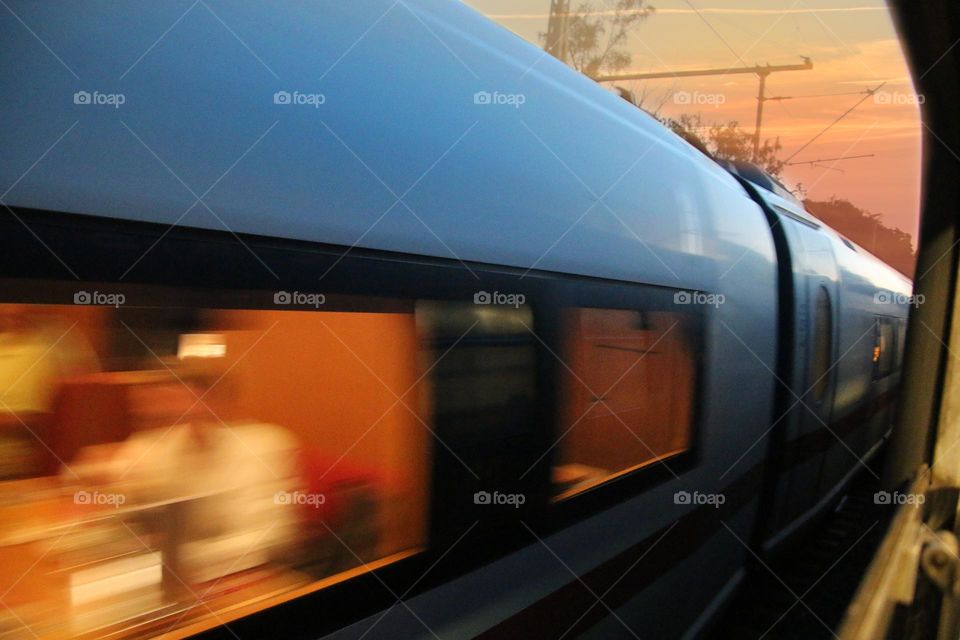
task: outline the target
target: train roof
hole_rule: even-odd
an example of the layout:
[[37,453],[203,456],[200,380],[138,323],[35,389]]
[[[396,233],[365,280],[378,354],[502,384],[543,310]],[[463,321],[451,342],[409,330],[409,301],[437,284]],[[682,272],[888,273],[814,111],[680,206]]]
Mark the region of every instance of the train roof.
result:
[[[420,0],[384,6],[374,3],[331,3],[322,11],[303,5],[225,5],[214,12],[204,5],[144,2],[76,7],[15,0],[10,5],[57,53],[48,53],[27,29],[7,20],[4,36],[9,63],[0,72],[5,143],[0,163],[0,183],[9,185],[3,199],[8,205],[386,250],[667,285],[704,283],[701,263],[687,259],[703,248],[682,238],[719,229],[743,234],[742,218],[759,212],[735,180],[649,116],[463,4]],[[756,240],[735,237],[731,241],[755,250]]]
[[789,189],[773,176],[768,173],[758,166],[752,163],[741,161],[720,161],[720,164],[733,174],[741,177],[760,187],[781,197],[802,206],[800,202]]
[[[787,217],[814,228],[831,237],[837,249],[838,256],[847,268],[855,270],[859,275],[868,279],[877,286],[896,292],[909,294],[913,286],[912,280],[866,249],[846,237],[805,209],[800,201],[795,197],[778,181],[758,167],[747,163],[739,163],[735,166],[725,163],[735,175],[738,175],[761,187],[759,194],[778,215]],[[844,251],[849,255],[844,259]]]

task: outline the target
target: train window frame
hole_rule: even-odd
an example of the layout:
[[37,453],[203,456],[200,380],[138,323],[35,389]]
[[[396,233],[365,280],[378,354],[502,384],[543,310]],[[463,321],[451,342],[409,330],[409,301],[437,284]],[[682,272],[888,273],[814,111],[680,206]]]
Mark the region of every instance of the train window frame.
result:
[[[2,277],[0,281],[0,305],[9,304],[49,308],[60,307],[104,308],[104,312],[117,314],[125,310],[145,311],[184,310],[200,312],[247,312],[268,311],[282,314],[304,312],[312,314],[341,313],[359,314],[380,313],[389,314],[408,313],[413,320],[418,299],[393,296],[320,294],[304,293],[298,305],[296,295],[292,301],[278,303],[278,295],[287,291],[224,287],[214,291],[192,286],[165,286],[152,283],[49,280],[39,288],[35,280]],[[435,504],[429,471],[433,466],[433,441],[427,434],[423,454],[427,470],[423,474],[424,505],[418,517],[419,539],[417,543],[360,561],[358,565],[319,576],[303,572],[310,579],[289,589],[245,600],[243,606],[253,613],[263,611],[298,597],[324,591],[381,570],[393,571],[403,563],[426,557],[431,548],[430,527]],[[171,373],[173,388],[188,384],[155,351],[156,343],[142,339],[116,314],[112,319],[136,336],[148,359],[157,361],[156,368],[161,371],[165,368]],[[214,610],[209,616],[201,611],[199,616],[182,615],[172,630],[218,627],[231,610]],[[427,373],[418,371],[417,384],[427,379]],[[376,377],[374,372],[361,359],[361,364]],[[107,349],[114,352],[117,345],[109,344]],[[97,295],[110,303],[97,302]],[[271,327],[261,337],[272,331]],[[115,371],[104,369],[112,375]]]
[[[3,269],[1,301],[42,304],[70,304],[78,289],[118,292],[126,285],[156,287],[156,301],[180,300],[190,307],[233,309],[273,308],[276,291],[297,292],[323,291],[329,310],[340,300],[362,307],[368,298],[470,302],[482,291],[508,291],[529,301],[538,335],[535,378],[540,391],[535,408],[537,418],[529,437],[537,445],[530,462],[549,446],[549,436],[544,429],[550,410],[544,372],[550,336],[548,304],[536,305],[536,299],[549,300],[556,282],[570,278],[564,274],[483,264],[464,265],[454,259],[407,255],[389,251],[328,245],[310,241],[248,235],[236,237],[228,233],[95,216],[14,207],[18,218],[0,219],[7,243],[30,250],[8,252],[0,261]],[[370,585],[385,578],[403,588],[425,588],[474,569],[524,546],[529,541],[519,526],[514,535],[488,536],[481,526],[471,535],[484,537],[484,545],[456,545],[452,552],[449,544],[465,534],[464,530],[434,528],[437,518],[449,506],[438,502],[438,492],[429,488],[427,516],[428,534],[422,549],[377,560],[361,568],[312,582],[294,590],[245,604],[242,613],[232,613],[227,621],[276,620],[276,605],[309,606],[313,603],[336,602],[346,593],[366,593],[365,608],[387,608],[392,601],[388,593],[368,594]],[[534,510],[527,521],[551,528],[564,525],[543,519],[547,483],[536,468],[529,475],[524,490]],[[362,616],[355,606],[336,610],[314,625],[319,636],[357,621]],[[218,619],[202,619],[190,624],[191,634],[220,626]],[[33,236],[25,227],[42,235],[50,251],[33,250]],[[449,569],[421,579],[444,556]],[[318,274],[323,274],[323,285],[318,287]],[[56,257],[65,256],[69,268]],[[72,281],[74,271],[84,276]]]
[[[664,463],[643,468],[559,503],[550,502],[550,454],[539,458],[554,442],[556,354],[560,344],[555,312],[564,306],[643,307],[652,299],[665,306],[672,304],[677,288],[537,270],[528,271],[490,264],[471,263],[468,268],[452,258],[407,255],[391,251],[331,245],[313,241],[240,234],[240,240],[226,232],[167,226],[141,221],[14,207],[17,218],[0,219],[1,237],[15,249],[0,256],[4,282],[0,296],[13,301],[59,303],[71,299],[80,279],[71,283],[74,271],[102,292],[125,283],[151,285],[164,289],[188,287],[197,306],[216,306],[222,292],[235,298],[223,308],[248,308],[250,296],[272,295],[273,291],[323,291],[326,295],[458,301],[471,300],[478,290],[509,292],[525,295],[531,305],[539,347],[536,376],[540,389],[530,441],[535,445],[524,491],[531,509],[522,519],[545,533],[560,530],[636,496],[698,466],[702,453],[703,421],[710,343],[706,338],[713,309],[692,304],[689,310],[697,352],[689,450]],[[438,492],[431,490],[428,511],[428,536],[423,551],[381,563],[331,584],[319,582],[248,605],[228,616],[232,628],[251,629],[266,624],[287,628],[282,612],[291,607],[307,610],[323,605],[330,614],[310,624],[311,634],[326,635],[394,602],[390,594],[370,587],[385,579],[400,589],[427,589],[501,558],[530,543],[523,527],[499,528],[495,535],[479,525],[469,535],[483,544],[454,544],[466,531],[454,528],[440,530],[433,525],[448,506],[437,501]],[[327,606],[363,594],[363,608]],[[220,623],[209,618],[190,627],[192,633],[217,627]],[[30,229],[42,236],[49,250],[37,247]],[[443,558],[446,571],[429,571]],[[506,511],[520,522],[521,510],[510,508]],[[53,283],[65,283],[59,292]]]
[[[442,446],[435,446],[431,476],[434,509],[430,524],[432,541],[442,544],[452,542],[450,531],[461,532],[473,523],[481,522],[488,531],[504,520],[516,520],[539,508],[538,492],[531,486],[537,476],[525,480],[525,470],[529,470],[531,456],[523,453],[539,445],[538,418],[542,415],[540,366],[543,355],[537,336],[537,306],[524,304],[506,308],[446,300],[420,300],[417,306],[418,319],[424,317],[424,338],[435,359],[433,372],[438,376],[432,387],[432,392],[445,397],[432,403],[431,409],[435,434]],[[457,389],[445,386],[452,380],[440,380],[439,376],[452,366],[451,377],[493,381],[488,374],[498,366],[502,367],[494,385],[513,389],[511,398],[491,397],[495,406],[489,411],[473,410],[466,419],[451,419],[450,415],[463,414],[463,399],[456,400]],[[490,508],[499,505],[496,495],[524,495],[523,502],[510,509]],[[464,314],[469,316],[476,311],[473,331],[464,332]],[[473,401],[483,392],[482,383],[467,391]],[[476,355],[478,349],[485,353],[482,364]]]
[[[709,360],[707,330],[712,309],[709,305],[677,303],[687,297],[710,295],[707,291],[679,289],[650,284],[596,283],[588,287],[568,283],[571,290],[558,297],[556,310],[584,308],[631,311],[684,311],[691,352],[691,383],[688,446],[683,450],[662,458],[645,461],[617,471],[581,491],[556,494],[553,482],[549,482],[549,505],[556,523],[574,521],[635,496],[697,466],[702,452],[703,422],[703,402],[706,393],[705,374]],[[544,461],[550,471],[558,460],[558,438],[564,432],[562,412],[556,407],[550,423],[550,442],[552,449]],[[563,359],[564,335],[562,324],[559,320],[553,347],[555,359]],[[550,379],[556,390],[561,388],[562,376],[568,365],[564,361],[556,369]]]

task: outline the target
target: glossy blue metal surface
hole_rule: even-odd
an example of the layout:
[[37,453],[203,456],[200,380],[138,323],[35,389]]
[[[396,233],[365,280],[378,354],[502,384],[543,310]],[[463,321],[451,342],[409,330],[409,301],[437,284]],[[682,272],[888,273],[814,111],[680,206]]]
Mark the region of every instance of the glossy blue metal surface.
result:
[[7,204],[365,247],[662,284],[708,288],[744,251],[766,263],[772,257],[758,210],[731,177],[642,112],[459,3],[424,0],[397,3],[373,1],[314,5],[295,3],[250,4],[170,2],[92,3],[76,8],[17,1],[10,6],[54,48],[63,64],[14,20],[3,22],[8,63],[0,73],[5,152],[0,160],[0,179]]

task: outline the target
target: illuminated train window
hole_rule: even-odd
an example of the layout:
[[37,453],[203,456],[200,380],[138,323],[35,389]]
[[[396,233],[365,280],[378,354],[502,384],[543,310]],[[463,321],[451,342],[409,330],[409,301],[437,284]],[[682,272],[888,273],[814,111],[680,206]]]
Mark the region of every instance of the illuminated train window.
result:
[[687,451],[691,447],[693,421],[695,364],[687,318],[677,312],[582,308],[568,311],[565,320],[566,361],[570,371],[564,371],[564,398],[559,429],[560,436],[553,476],[557,499],[567,498],[630,472]]
[[[0,594],[45,636],[65,637],[121,624],[162,624],[161,630],[218,615],[216,611],[304,587],[316,588],[412,554],[425,543],[428,497],[429,385],[413,301],[295,299],[265,292],[258,309],[196,308],[188,304],[197,294],[183,293],[183,306],[138,305],[138,300],[158,299],[152,288],[125,287],[124,299],[100,300],[79,296],[76,304],[0,304],[0,566]],[[66,611],[57,623],[30,612]],[[230,307],[230,294],[209,293],[220,303]],[[231,301],[256,299],[255,293]]]

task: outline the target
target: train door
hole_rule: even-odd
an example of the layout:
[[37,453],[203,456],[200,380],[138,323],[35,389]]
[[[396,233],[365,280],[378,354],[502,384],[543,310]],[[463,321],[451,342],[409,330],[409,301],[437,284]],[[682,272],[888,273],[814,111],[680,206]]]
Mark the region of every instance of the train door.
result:
[[822,496],[821,481],[825,449],[836,442],[830,427],[835,385],[838,304],[837,293],[837,267],[830,240],[816,228],[804,223],[782,218],[790,248],[794,274],[795,318],[794,353],[794,381],[788,403],[792,408],[782,420],[784,433],[778,464],[781,471],[778,480],[774,531],[788,527],[812,508]]
[[809,356],[812,368],[812,379],[807,404],[819,419],[819,435],[815,454],[820,461],[820,476],[817,486],[817,499],[822,498],[838,482],[849,467],[839,458],[845,458],[846,448],[840,439],[845,437],[833,422],[832,415],[836,376],[840,368],[838,360],[838,343],[839,301],[836,297],[836,288],[832,296],[826,286],[820,285],[813,301],[814,338]]

